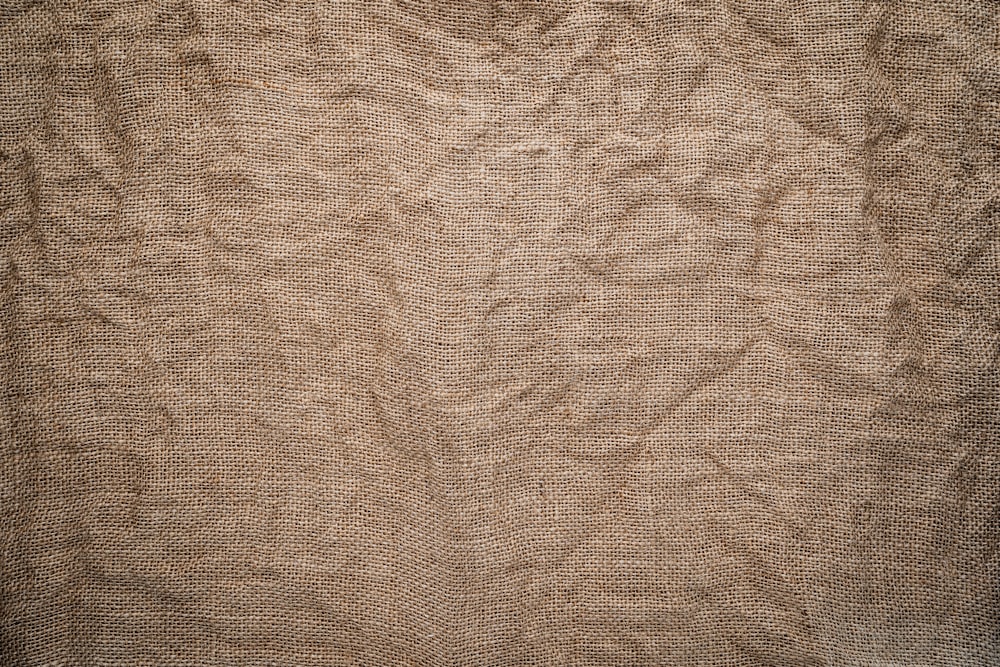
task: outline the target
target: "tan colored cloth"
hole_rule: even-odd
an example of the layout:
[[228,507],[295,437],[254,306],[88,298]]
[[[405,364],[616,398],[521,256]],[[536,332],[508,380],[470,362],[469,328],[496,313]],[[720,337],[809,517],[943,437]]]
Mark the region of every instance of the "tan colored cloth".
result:
[[12,665],[998,665],[1000,221],[1000,8],[984,0],[865,2],[826,0],[635,0],[230,2],[221,0],[11,2],[0,9],[0,169],[3,303],[2,663]]

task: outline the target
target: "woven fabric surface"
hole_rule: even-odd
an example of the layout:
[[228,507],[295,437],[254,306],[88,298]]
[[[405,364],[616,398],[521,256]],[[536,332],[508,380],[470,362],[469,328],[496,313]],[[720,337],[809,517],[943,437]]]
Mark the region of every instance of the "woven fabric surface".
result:
[[980,666],[1000,663],[1000,4],[985,0],[302,0],[5,1],[0,6],[0,355],[4,413],[0,421],[0,663],[7,665],[377,665]]

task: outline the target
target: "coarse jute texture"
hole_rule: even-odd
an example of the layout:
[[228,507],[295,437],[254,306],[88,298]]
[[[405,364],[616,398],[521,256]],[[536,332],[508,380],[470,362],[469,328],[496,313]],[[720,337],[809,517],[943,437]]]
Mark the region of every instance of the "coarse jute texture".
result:
[[972,666],[1000,664],[1000,161],[1000,5],[986,0],[599,0],[8,1],[0,9],[0,185],[4,409],[0,482],[0,665],[387,665]]

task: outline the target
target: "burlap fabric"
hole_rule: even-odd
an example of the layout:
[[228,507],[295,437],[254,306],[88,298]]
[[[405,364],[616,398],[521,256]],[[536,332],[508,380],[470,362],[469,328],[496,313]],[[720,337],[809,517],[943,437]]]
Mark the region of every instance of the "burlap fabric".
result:
[[1000,5],[984,0],[639,0],[226,2],[222,0],[10,2],[0,8],[0,185],[3,244],[2,665],[1000,665],[998,610],[1000,243]]

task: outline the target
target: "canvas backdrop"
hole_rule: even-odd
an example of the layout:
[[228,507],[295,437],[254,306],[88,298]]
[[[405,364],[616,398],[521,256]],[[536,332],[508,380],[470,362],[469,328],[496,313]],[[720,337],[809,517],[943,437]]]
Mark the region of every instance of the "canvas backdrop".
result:
[[5,1],[0,6],[0,199],[3,405],[0,492],[0,656],[7,665],[625,665],[982,666],[1000,662],[998,543],[1000,512],[1000,237],[1000,7],[989,0],[612,0]]

